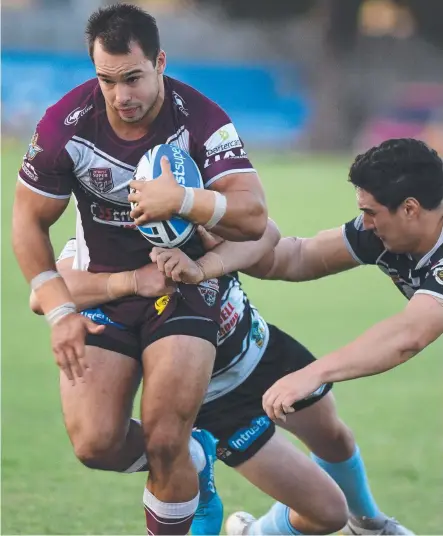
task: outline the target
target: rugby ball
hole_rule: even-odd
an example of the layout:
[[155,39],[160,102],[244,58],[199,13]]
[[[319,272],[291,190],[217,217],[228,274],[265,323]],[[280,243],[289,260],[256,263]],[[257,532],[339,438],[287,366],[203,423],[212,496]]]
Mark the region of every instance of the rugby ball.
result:
[[[170,163],[172,172],[178,184],[184,187],[200,188],[204,187],[200,171],[197,165],[188,153],[176,146],[167,144],[162,144],[156,146],[145,153],[139,162],[134,173],[134,179],[148,181],[157,179],[161,174],[161,167],[160,162],[162,157],[166,156]],[[152,245],[167,248],[181,247],[192,237],[197,228],[195,224],[178,216],[175,216],[169,220],[157,222],[151,222],[137,227],[143,237],[149,241]],[[133,209],[137,204],[131,203]]]

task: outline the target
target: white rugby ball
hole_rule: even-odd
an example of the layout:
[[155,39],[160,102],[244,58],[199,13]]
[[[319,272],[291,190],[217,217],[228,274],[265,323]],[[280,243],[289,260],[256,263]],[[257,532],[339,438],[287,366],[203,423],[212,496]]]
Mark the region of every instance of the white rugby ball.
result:
[[[172,172],[178,184],[184,187],[203,188],[204,186],[200,171],[197,165],[188,153],[176,146],[167,144],[162,144],[156,146],[145,153],[139,162],[134,173],[134,179],[148,181],[157,179],[161,174],[161,167],[160,162],[162,157],[166,156],[170,163]],[[177,216],[175,216],[169,220],[148,223],[143,225],[137,226],[142,235],[153,245],[165,248],[181,247],[192,237],[197,228],[196,224]],[[133,209],[137,204],[131,203]]]

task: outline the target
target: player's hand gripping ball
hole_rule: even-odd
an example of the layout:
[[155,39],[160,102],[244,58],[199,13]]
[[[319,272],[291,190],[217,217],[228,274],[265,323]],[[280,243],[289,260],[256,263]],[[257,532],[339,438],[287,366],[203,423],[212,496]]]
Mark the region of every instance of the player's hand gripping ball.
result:
[[[204,187],[199,168],[188,153],[173,145],[163,144],[157,146],[145,153],[138,164],[134,174],[134,181],[160,181],[155,186],[162,187],[162,194],[167,195],[164,203],[168,202],[168,189],[171,190],[171,179],[174,178],[177,184],[183,187],[202,188]],[[137,225],[140,232],[152,245],[167,248],[181,247],[196,233],[197,225],[178,216],[174,215],[168,219],[161,221],[150,221]],[[135,188],[131,188],[130,198],[132,211],[136,210],[139,204],[136,200],[137,197],[141,208],[147,207],[147,216],[159,208],[154,208],[155,197],[159,198],[159,189],[147,188],[139,192]],[[166,162],[161,163],[162,157],[166,157],[169,162],[170,170]],[[148,209],[151,201],[152,209]],[[177,187],[173,185],[174,193]]]

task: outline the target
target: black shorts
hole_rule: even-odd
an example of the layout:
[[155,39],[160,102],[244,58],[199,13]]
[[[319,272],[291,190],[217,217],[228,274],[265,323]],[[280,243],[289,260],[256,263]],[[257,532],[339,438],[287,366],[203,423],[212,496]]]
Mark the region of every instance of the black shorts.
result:
[[[217,448],[217,457],[229,466],[234,467],[248,460],[269,441],[275,431],[275,425],[267,416],[262,407],[262,397],[266,390],[282,377],[300,369],[315,361],[314,356],[302,345],[294,339],[274,326],[269,325],[270,335],[268,346],[260,362],[248,378],[239,386],[231,392],[202,406],[196,421],[196,427],[210,431],[219,441]],[[296,403],[293,407],[297,410],[301,410],[313,404],[325,396],[333,384],[326,384],[313,395],[307,399]]]
[[85,341],[86,345],[98,347],[116,352],[140,361],[143,351],[151,344],[160,339],[173,335],[184,335],[191,336],[206,340],[216,346],[219,324],[211,319],[200,315],[183,300],[178,301],[173,311],[166,320],[153,330],[149,324],[141,322],[128,326],[112,320],[104,308],[83,311],[82,314],[90,318],[96,323],[105,325],[104,332],[99,335],[88,334]]

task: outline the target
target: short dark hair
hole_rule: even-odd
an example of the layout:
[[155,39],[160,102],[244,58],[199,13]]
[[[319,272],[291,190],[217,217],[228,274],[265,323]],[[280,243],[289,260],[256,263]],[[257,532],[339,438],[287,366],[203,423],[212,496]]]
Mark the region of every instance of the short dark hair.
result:
[[349,180],[355,187],[359,187],[373,195],[377,202],[394,211],[408,198],[415,198],[424,209],[431,210],[437,208],[443,200],[443,163],[437,152],[420,140],[408,138],[388,140],[357,156],[349,171]]
[[90,15],[86,28],[86,35],[88,43],[89,54],[92,60],[95,40],[99,39],[105,50],[111,54],[129,54],[131,42],[135,42],[140,46],[144,53],[155,65],[160,48],[159,32],[155,18],[137,6],[121,3],[98,9]]

